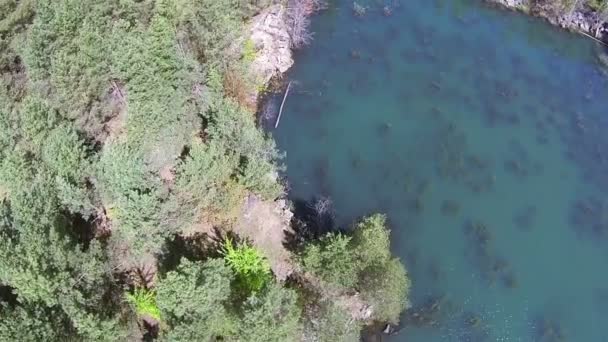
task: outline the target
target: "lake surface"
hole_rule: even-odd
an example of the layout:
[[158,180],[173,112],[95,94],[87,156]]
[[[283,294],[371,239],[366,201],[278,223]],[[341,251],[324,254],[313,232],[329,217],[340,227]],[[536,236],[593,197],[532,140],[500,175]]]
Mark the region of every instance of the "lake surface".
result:
[[410,314],[403,317],[405,327],[388,341],[608,341],[608,202],[604,195],[608,190],[608,83],[596,56],[603,50],[589,39],[555,29],[539,20],[485,6],[478,0],[407,0],[387,18],[374,0],[365,16],[359,19],[352,14],[352,1],[339,1],[313,20],[314,43],[296,55],[296,64],[287,77],[294,82],[278,129],[269,129],[284,152],[291,199],[307,201],[320,194],[333,200],[336,222],[345,227],[362,215],[377,212],[387,213],[392,231],[392,250],[405,262],[413,282]]

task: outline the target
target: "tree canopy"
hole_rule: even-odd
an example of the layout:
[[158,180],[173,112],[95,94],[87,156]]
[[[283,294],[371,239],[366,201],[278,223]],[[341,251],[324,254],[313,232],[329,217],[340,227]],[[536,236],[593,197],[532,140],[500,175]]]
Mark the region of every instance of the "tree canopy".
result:
[[[257,127],[252,109],[231,93],[246,93],[258,85],[236,71],[245,70],[255,56],[255,46],[241,42],[247,20],[275,1],[259,0],[0,0],[0,318],[0,341],[109,341],[155,339],[173,341],[291,341],[313,328],[320,337],[337,322],[344,340],[356,337],[363,322],[349,323],[347,309],[333,305],[318,306],[330,323],[312,323],[307,299],[297,282],[280,282],[274,277],[264,251],[247,241],[226,239],[241,214],[247,195],[271,202],[285,194],[278,175],[281,156],[271,138]],[[377,319],[394,320],[394,313],[403,306],[387,301],[385,296],[406,297],[409,284],[401,264],[390,257],[388,235],[382,218],[374,217],[352,236],[334,235],[310,243],[301,259],[303,267],[329,282],[360,290],[363,296],[388,312]],[[172,249],[169,242],[178,239],[204,240],[210,247],[182,258],[181,250]],[[365,268],[354,268],[346,264],[361,259]],[[370,275],[392,273],[379,282]],[[174,264],[161,262],[173,258]]]

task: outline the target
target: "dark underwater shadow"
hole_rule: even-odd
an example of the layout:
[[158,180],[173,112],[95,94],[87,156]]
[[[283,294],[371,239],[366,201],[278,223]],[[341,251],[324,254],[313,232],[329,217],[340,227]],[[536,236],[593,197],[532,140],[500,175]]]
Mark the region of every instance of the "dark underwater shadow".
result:
[[306,241],[316,240],[330,232],[335,231],[335,218],[332,201],[327,197],[314,197],[307,201],[303,199],[292,199],[294,215],[291,222],[292,232],[287,232],[285,240],[285,246],[291,250],[297,250],[301,248]]

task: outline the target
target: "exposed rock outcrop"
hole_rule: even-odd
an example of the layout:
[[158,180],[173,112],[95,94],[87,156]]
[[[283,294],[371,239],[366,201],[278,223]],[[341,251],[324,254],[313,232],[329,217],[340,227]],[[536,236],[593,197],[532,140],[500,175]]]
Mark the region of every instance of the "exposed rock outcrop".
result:
[[546,19],[552,24],[563,28],[584,33],[604,42],[608,42],[608,22],[596,11],[586,6],[582,6],[578,9],[567,11],[558,11],[552,8],[548,5],[536,4],[532,4],[531,0],[485,0],[488,2],[498,4],[511,9],[519,10],[532,15]]
[[[282,4],[277,4],[266,9],[252,19],[249,25],[249,38],[255,46],[256,53],[254,58],[250,65],[250,71],[259,84],[267,85],[272,77],[286,72],[294,63],[291,50],[292,42],[289,31],[286,15],[286,9]],[[259,89],[254,89],[253,97],[257,98]]]

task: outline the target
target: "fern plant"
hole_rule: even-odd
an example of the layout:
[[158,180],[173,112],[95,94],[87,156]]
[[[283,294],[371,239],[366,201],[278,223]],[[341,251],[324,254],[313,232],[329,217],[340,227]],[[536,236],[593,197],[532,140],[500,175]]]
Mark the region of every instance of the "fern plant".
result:
[[161,318],[160,308],[159,310],[156,299],[156,292],[142,288],[136,288],[133,293],[127,293],[126,297],[127,297],[128,302],[135,306],[135,309],[139,317],[140,316],[148,316],[153,318],[159,322]]
[[230,238],[224,240],[223,249],[224,258],[236,275],[237,287],[247,293],[257,292],[264,288],[270,279],[270,265],[263,255],[255,248],[245,243],[242,243],[235,246]]

